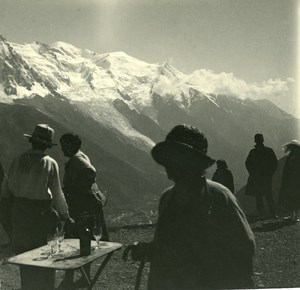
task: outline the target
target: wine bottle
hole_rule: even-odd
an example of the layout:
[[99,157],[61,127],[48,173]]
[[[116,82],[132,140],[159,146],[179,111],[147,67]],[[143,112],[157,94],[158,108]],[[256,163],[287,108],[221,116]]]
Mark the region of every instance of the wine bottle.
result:
[[80,255],[82,256],[86,256],[90,254],[91,252],[91,235],[90,231],[87,226],[87,216],[85,215],[83,215],[82,220],[80,227],[79,240],[80,238]]

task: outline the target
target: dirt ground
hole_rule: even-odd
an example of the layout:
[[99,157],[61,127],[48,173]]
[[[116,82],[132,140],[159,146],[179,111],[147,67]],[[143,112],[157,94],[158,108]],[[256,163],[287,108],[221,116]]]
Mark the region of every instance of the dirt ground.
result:
[[[256,254],[254,262],[254,277],[257,288],[277,288],[300,287],[300,223],[291,223],[281,220],[265,220],[251,223],[251,225],[256,237]],[[94,289],[110,289],[114,290],[129,289],[134,289],[135,279],[139,264],[130,261],[126,263],[121,260],[123,249],[113,255],[99,279]],[[6,260],[12,253],[8,247],[2,247],[0,250],[0,290],[20,289],[18,266],[7,264]],[[129,244],[135,241],[150,241],[153,235],[153,227],[147,228],[130,228],[116,229],[111,232],[111,241],[119,242],[125,245]],[[140,289],[146,289],[147,276],[150,266],[146,264],[143,275]],[[57,271],[57,286],[64,275],[63,271]],[[93,263],[92,272],[95,272],[96,267],[102,262],[98,260]],[[77,273],[77,279],[81,275]]]

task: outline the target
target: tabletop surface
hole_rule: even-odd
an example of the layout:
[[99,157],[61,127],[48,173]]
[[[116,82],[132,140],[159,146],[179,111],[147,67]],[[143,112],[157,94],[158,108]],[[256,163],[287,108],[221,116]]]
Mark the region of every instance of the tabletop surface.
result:
[[12,257],[8,259],[8,262],[13,264],[34,266],[62,270],[75,269],[80,267],[99,258],[115,251],[121,248],[123,244],[111,242],[100,242],[100,246],[99,249],[95,249],[96,245],[97,245],[96,241],[91,241],[91,254],[87,256],[80,256],[79,243],[79,239],[65,239],[61,245],[61,252],[57,252],[50,258],[50,246],[46,245]]

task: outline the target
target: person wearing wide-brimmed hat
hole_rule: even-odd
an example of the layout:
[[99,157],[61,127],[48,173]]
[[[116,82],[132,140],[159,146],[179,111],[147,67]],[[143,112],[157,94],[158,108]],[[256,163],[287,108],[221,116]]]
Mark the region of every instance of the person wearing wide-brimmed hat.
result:
[[292,140],[292,141],[283,145],[284,152],[289,153],[286,160],[283,168],[281,189],[279,195],[279,205],[287,209],[291,212],[291,215],[287,218],[295,222],[299,222],[300,198],[300,141],[296,140]]
[[165,167],[167,175],[175,184],[164,192],[160,200],[158,221],[153,241],[149,243],[139,243],[131,245],[131,255],[134,260],[149,260],[151,264],[148,282],[148,289],[196,289],[251,288],[253,284],[252,277],[253,273],[252,260],[254,253],[254,237],[245,216],[232,193],[225,187],[204,177],[205,170],[213,164],[214,160],[207,155],[208,142],[203,133],[195,127],[187,125],[178,125],[172,129],[163,142],[157,144],[152,150],[152,156],[156,162]]
[[[11,218],[12,222],[12,246],[15,253],[19,254],[38,247],[47,244],[47,234],[54,231],[58,220],[58,216],[56,210],[60,214],[62,219],[69,219],[68,208],[60,184],[58,163],[55,160],[45,153],[46,149],[50,148],[54,145],[53,140],[54,131],[48,124],[39,124],[35,126],[32,135],[24,134],[28,139],[31,144],[32,148],[28,150],[13,160],[7,174],[2,187],[2,195],[6,198],[13,196],[12,214]],[[54,289],[55,276],[55,272],[52,270],[26,266],[20,266],[21,285],[22,289]]]

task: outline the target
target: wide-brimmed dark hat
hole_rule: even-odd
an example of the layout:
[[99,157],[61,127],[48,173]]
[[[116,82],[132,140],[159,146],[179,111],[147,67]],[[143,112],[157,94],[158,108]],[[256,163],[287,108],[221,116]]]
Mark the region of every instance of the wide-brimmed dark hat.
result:
[[208,146],[207,140],[204,134],[200,130],[195,127],[188,125],[183,124],[174,127],[167,136],[165,141],[159,143],[154,146],[151,152],[153,159],[159,164],[164,166],[173,165],[176,163],[185,166],[190,166],[194,169],[197,168],[205,170],[214,164],[215,160],[206,154]]
[[39,124],[37,125],[36,125],[32,134],[32,135],[27,134],[23,134],[25,137],[30,138],[30,141],[35,141],[50,147],[58,144],[54,143],[53,142],[54,130],[47,124]]

